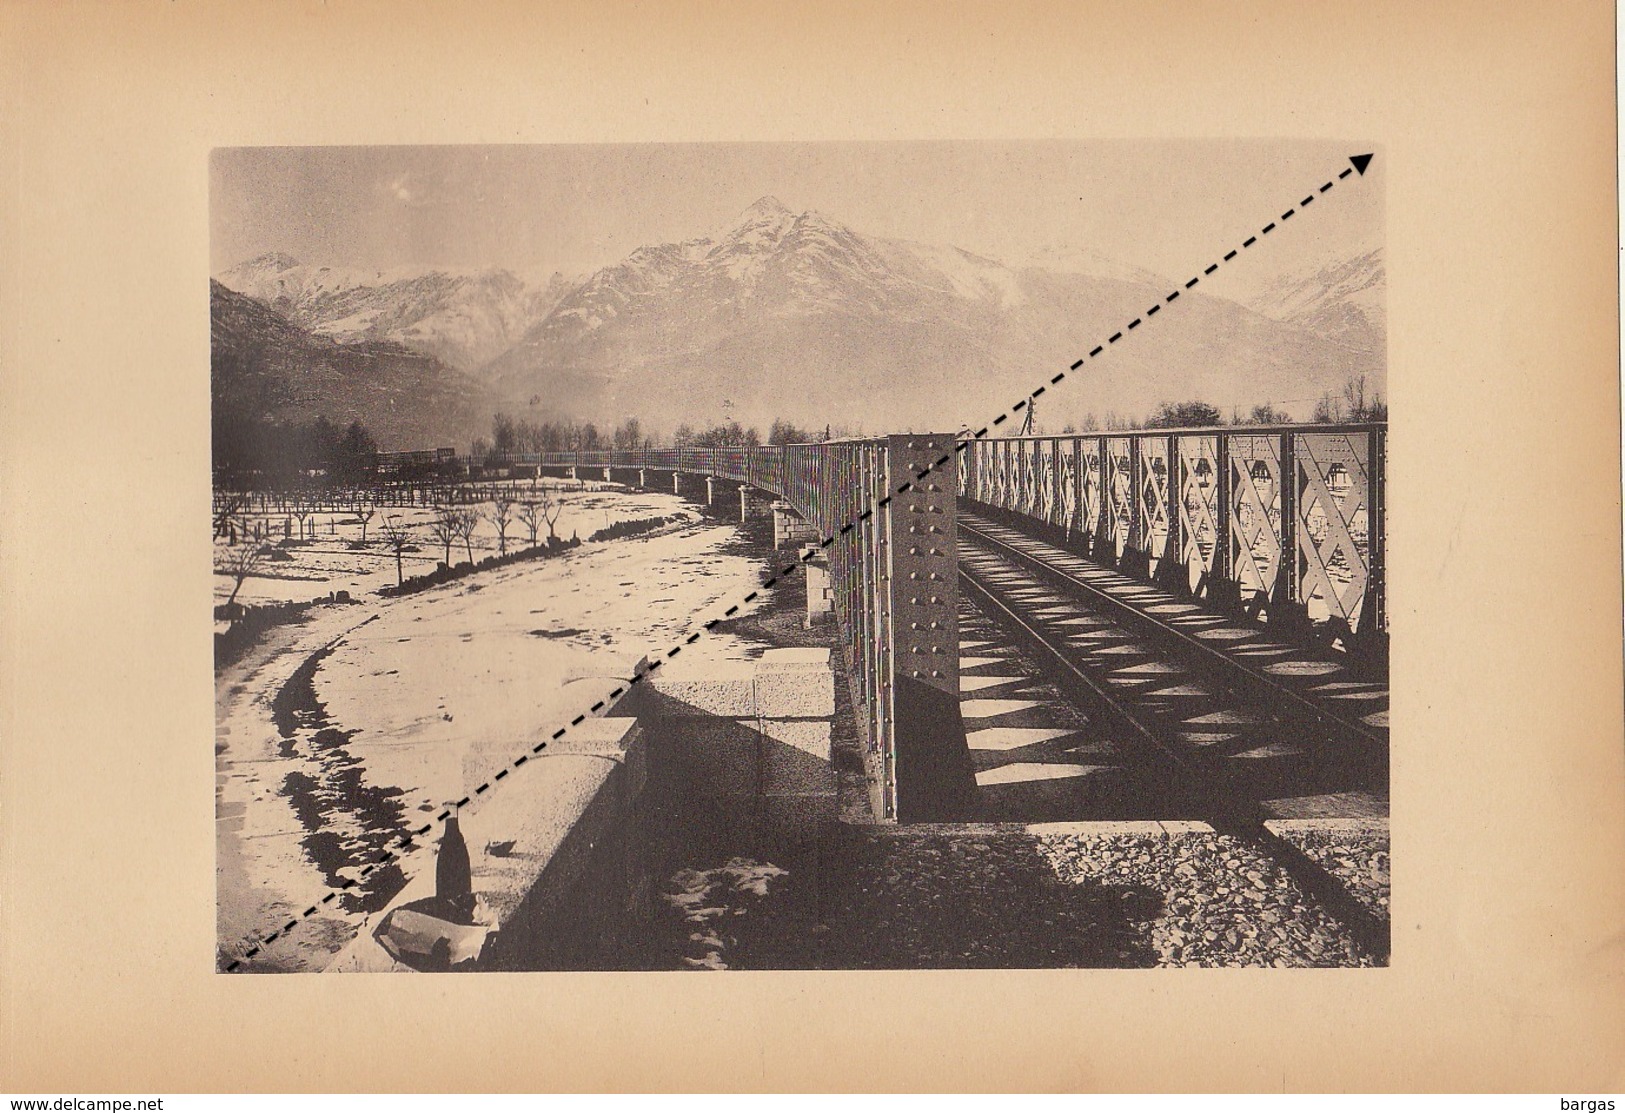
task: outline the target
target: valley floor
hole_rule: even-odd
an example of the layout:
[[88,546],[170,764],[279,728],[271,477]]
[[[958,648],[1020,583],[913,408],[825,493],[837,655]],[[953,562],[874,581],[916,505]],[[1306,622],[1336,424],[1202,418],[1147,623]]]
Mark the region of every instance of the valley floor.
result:
[[[216,757],[218,941],[221,965],[236,957],[245,938],[273,930],[318,900],[380,848],[483,781],[493,770],[604,695],[646,653],[663,651],[681,635],[758,586],[757,569],[730,526],[698,521],[692,518],[647,536],[582,546],[557,557],[491,569],[407,597],[312,607],[303,623],[271,628],[243,658],[217,674]],[[317,970],[404,881],[399,867],[376,872],[242,968],[252,970]],[[621,521],[680,507],[672,496],[604,493],[589,511]],[[745,641],[721,632],[690,647],[695,661],[748,655]],[[432,867],[432,854],[421,851],[403,861],[404,870]]]

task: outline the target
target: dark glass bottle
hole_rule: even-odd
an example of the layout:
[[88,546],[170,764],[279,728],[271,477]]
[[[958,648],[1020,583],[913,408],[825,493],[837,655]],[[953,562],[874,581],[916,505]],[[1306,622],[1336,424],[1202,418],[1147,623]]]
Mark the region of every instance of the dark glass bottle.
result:
[[444,833],[440,842],[436,871],[436,898],[450,910],[454,910],[465,922],[473,910],[470,858],[466,843],[461,833],[458,817],[454,815],[446,820]]

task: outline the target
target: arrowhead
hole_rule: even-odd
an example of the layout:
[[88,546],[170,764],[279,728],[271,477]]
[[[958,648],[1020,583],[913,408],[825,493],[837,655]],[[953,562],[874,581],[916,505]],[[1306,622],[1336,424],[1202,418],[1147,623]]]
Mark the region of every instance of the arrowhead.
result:
[[1373,156],[1370,152],[1369,153],[1351,156],[1349,160],[1358,173],[1363,176]]

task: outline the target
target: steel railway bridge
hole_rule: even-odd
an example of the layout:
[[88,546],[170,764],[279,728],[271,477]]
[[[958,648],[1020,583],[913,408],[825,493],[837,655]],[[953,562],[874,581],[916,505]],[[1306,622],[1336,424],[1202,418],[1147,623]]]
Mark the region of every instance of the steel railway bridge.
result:
[[[1203,724],[1265,722],[1321,767],[1355,768],[1387,785],[1387,627],[1385,597],[1385,423],[1207,428],[975,439],[963,434],[912,434],[807,445],[560,452],[508,457],[504,463],[550,473],[692,490],[701,479],[711,505],[737,494],[742,517],[772,508],[780,541],[796,541],[801,561],[828,569],[851,692],[864,730],[876,814],[901,821],[964,818],[976,791],[959,703],[961,595],[999,616],[1071,676],[1091,705],[1203,792],[1214,790],[1203,745],[1247,735],[1242,726],[1218,733]],[[1111,622],[1128,633],[1078,632],[1046,625],[1046,613],[1072,624]],[[1147,668],[1200,684],[1137,685]]]

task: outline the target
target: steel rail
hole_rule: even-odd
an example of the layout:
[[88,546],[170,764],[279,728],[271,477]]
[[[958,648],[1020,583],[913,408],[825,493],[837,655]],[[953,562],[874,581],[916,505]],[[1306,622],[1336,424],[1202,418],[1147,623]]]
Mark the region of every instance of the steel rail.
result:
[[1061,645],[960,564],[961,589],[991,620],[1010,629],[1019,640],[1039,653],[1064,691],[1083,697],[1085,704],[1124,730],[1131,741],[1124,753],[1152,766],[1151,773],[1160,774],[1165,786],[1174,786],[1169,801],[1206,818],[1217,832],[1237,837],[1275,860],[1322,909],[1351,933],[1356,942],[1380,961],[1387,962],[1391,947],[1391,922],[1357,900],[1330,870],[1267,828],[1261,799],[1250,796],[1236,797],[1233,784],[1217,785],[1207,774],[1208,770],[1167,738],[1163,732],[1133,709],[1133,692],[1120,693],[1100,683],[1078,663],[1076,649]]
[[1345,718],[1324,705],[1235,660],[1229,654],[1043,559],[988,532],[977,516],[961,512],[958,528],[992,549],[1005,554],[1070,591],[1082,593],[1092,601],[1102,603],[1144,635],[1176,643],[1191,656],[1203,672],[1227,688],[1245,687],[1258,695],[1265,704],[1274,703],[1293,708],[1295,718],[1307,728],[1327,731],[1386,764],[1389,743],[1384,733],[1361,722]]

